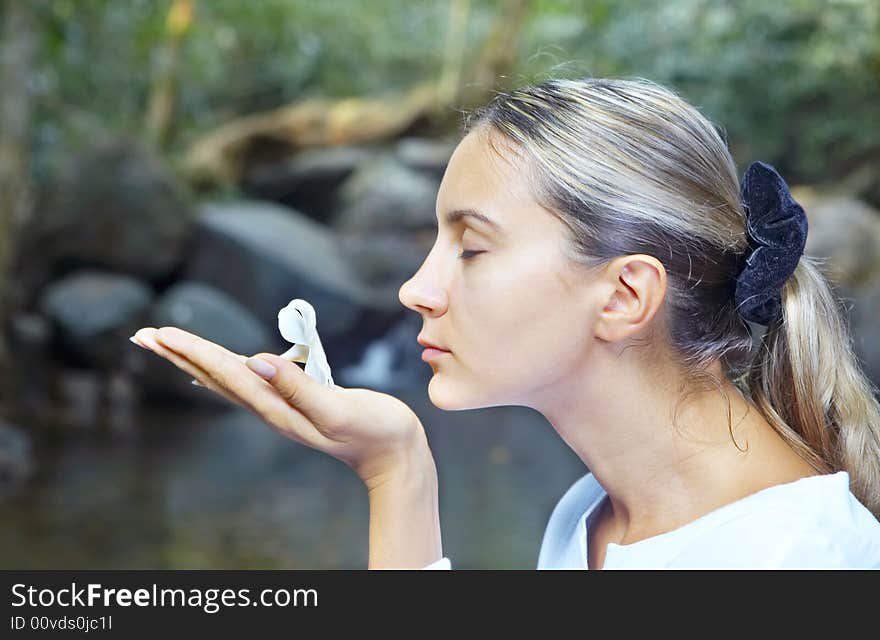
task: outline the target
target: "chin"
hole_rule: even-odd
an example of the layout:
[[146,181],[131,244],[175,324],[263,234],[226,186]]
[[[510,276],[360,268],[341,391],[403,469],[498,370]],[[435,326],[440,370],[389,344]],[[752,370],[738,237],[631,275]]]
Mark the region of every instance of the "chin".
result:
[[444,380],[442,375],[435,374],[428,383],[428,392],[429,398],[433,405],[442,410],[451,411],[457,411],[483,408],[491,405],[485,398],[475,395],[475,389],[473,385],[465,387]]

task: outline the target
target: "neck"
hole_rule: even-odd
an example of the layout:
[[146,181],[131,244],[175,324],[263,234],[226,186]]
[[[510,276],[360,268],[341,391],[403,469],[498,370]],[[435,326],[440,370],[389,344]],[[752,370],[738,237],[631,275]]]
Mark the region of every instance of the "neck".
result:
[[676,408],[678,377],[668,370],[650,378],[634,366],[617,377],[597,374],[600,368],[561,378],[546,390],[534,408],[543,414],[609,493],[608,529],[617,533],[621,544],[628,544],[678,528],[718,508],[760,490],[818,473],[792,450],[753,406],[716,366],[713,372],[722,382],[722,390],[694,392]]

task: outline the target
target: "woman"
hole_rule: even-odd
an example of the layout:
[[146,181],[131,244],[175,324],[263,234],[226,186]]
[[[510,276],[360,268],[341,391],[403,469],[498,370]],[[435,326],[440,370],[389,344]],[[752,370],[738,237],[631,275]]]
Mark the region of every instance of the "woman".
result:
[[[401,303],[423,316],[420,344],[440,347],[423,355],[434,371],[427,392],[437,408],[455,410],[517,404],[538,410],[591,470],[565,493],[549,519],[537,568],[700,567],[880,567],[880,407],[854,356],[839,307],[815,260],[802,255],[807,227],[805,215],[773,168],[758,162],[750,167],[740,191],[734,162],[713,124],[673,92],[646,80],[554,80],[501,95],[469,118],[466,134],[450,160],[437,197],[438,237],[420,270],[400,288]],[[135,337],[216,391],[250,408],[280,432],[347,462],[367,484],[370,498],[370,567],[450,568],[441,548],[435,466],[419,419],[396,398],[367,390],[322,387],[293,364],[267,353],[247,359],[178,329],[142,329]],[[758,348],[751,351],[753,325],[767,326]]]

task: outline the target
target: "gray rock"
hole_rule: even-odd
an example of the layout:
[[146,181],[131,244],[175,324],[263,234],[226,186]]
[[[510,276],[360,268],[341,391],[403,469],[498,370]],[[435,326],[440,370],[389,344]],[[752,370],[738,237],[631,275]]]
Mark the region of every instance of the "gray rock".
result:
[[85,266],[96,266],[156,281],[168,275],[180,262],[192,223],[193,212],[187,191],[162,160],[135,141],[122,139],[103,143],[71,161],[69,167],[49,193],[38,205],[37,212],[24,234],[24,245],[17,271],[29,290],[39,289],[54,274]]
[[[72,368],[58,370],[57,385],[57,404],[53,424],[69,431],[99,431],[103,429],[105,402],[105,376],[100,372],[92,369]],[[120,346],[124,345],[120,340]]]
[[32,453],[32,446],[30,437],[24,430],[5,422],[0,421],[0,486],[17,485],[27,480],[33,476],[35,471],[35,465]]
[[313,305],[317,314],[317,324],[331,367],[356,361],[367,343],[387,331],[403,312],[395,291],[368,287],[363,284],[360,275],[347,260],[332,232],[295,211],[272,203],[246,201],[241,202],[205,204],[201,209],[195,237],[185,271],[185,278],[207,283],[228,294],[256,316],[264,325],[277,330],[277,312],[295,298],[305,299]]
[[49,395],[56,375],[50,362],[52,358],[52,340],[54,331],[51,322],[44,316],[38,313],[15,313],[9,320],[8,340],[10,365],[6,376],[0,378],[0,393],[11,401],[21,415],[35,415],[50,405]]
[[436,196],[439,186],[439,180],[404,166],[392,156],[385,155],[362,166],[344,183],[339,192],[340,211],[334,219],[334,226],[343,231],[356,231],[375,232],[385,230],[413,230],[433,226]]
[[[267,327],[237,301],[221,291],[203,283],[188,281],[181,281],[165,291],[153,307],[147,327],[176,326],[222,346],[236,353],[248,355],[264,351],[277,351],[284,341],[280,336],[276,339]],[[190,376],[165,359],[132,345],[139,355],[132,368],[135,382],[145,397],[191,401],[226,402],[211,391],[191,385]]]
[[828,265],[832,277],[839,283],[851,286],[871,278],[875,274],[880,273],[880,213],[861,201],[846,196],[835,196],[825,197],[818,195],[803,203],[808,214],[809,230],[805,253],[829,258]]
[[50,284],[45,290],[40,300],[40,310],[53,324],[62,349],[83,364],[101,366],[111,365],[119,356],[120,339],[129,337],[143,322],[153,298],[152,290],[145,284],[130,276],[91,269],[83,269]]
[[168,289],[154,305],[151,316],[151,326],[173,325],[194,333],[238,353],[253,353],[278,346],[283,340],[274,328],[261,323],[252,313],[227,294],[203,283],[182,280]]
[[250,168],[242,181],[245,192],[257,198],[276,201],[295,208],[313,219],[323,222],[328,222],[336,205],[336,190],[359,166],[369,160],[374,154],[373,150],[357,147],[337,147],[301,151],[289,161]]
[[396,145],[396,153],[399,160],[408,167],[431,174],[438,179],[442,178],[449,161],[458,143],[457,139],[449,141],[410,137],[401,139]]
[[836,294],[842,301],[854,347],[866,374],[880,388],[880,327],[877,322],[877,314],[880,307],[880,213],[862,201],[839,193],[823,193],[808,189],[801,189],[794,192],[796,198],[805,208],[810,223],[805,253],[827,259],[822,268],[829,277]]
[[860,200],[874,207],[880,207],[880,171],[876,162],[871,162],[863,165],[844,177],[836,179],[832,189],[847,194],[852,194]]
[[324,330],[333,333],[350,328],[357,314],[357,305],[351,303],[363,295],[358,275],[343,258],[336,240],[327,229],[292,210],[270,203],[250,201],[230,203],[211,203],[201,206],[196,239],[185,271],[187,279],[210,283],[235,298],[269,326],[277,323],[277,311],[295,297],[308,299],[316,308],[324,311],[318,320]]
[[52,326],[46,317],[37,313],[22,313],[14,313],[10,319],[10,326],[9,337],[14,347],[18,347],[24,350],[36,352],[48,349],[52,334]]
[[411,233],[390,232],[382,233],[369,233],[356,232],[340,234],[339,241],[342,249],[356,268],[364,282],[373,287],[399,288],[407,280],[412,277],[424,261],[430,249],[430,244],[426,247],[424,242]]
[[880,326],[877,321],[878,313],[880,309],[880,271],[872,280],[860,283],[857,287],[851,288],[844,286],[838,287],[839,295],[844,298],[843,303],[847,310],[849,327],[853,342],[853,346],[865,373],[880,390]]

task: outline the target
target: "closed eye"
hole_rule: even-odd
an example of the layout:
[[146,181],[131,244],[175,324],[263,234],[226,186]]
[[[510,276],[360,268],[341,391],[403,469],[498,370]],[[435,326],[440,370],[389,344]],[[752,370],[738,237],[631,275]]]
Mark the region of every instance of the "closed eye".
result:
[[483,251],[467,250],[463,250],[459,257],[461,259],[467,260],[472,258],[476,255],[485,252]]

